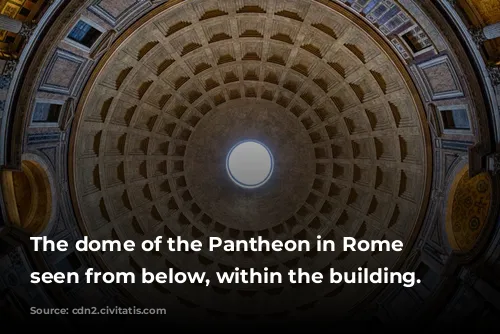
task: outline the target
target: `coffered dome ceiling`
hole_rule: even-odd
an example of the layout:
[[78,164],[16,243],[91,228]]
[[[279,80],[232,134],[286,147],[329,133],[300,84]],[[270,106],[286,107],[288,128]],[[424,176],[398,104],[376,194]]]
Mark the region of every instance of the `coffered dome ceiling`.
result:
[[[425,210],[429,179],[429,146],[416,91],[403,66],[385,43],[373,31],[337,6],[313,1],[225,1],[188,1],[153,12],[125,33],[102,60],[89,83],[80,103],[77,126],[73,130],[72,164],[76,207],[84,230],[94,239],[145,240],[159,235],[202,240],[208,236],[237,239],[261,236],[272,239],[316,239],[317,234],[338,241],[346,235],[366,239],[399,239],[411,244]],[[339,315],[360,303],[376,288],[371,285],[338,285],[219,286],[214,282],[211,288],[182,285],[131,285],[124,288],[138,300],[159,305],[177,305],[202,312],[211,311],[232,314],[270,315],[285,312],[302,313],[322,307]],[[98,257],[112,271],[140,271],[141,267],[161,271],[171,268],[182,271],[224,271],[236,267],[264,267],[283,272],[299,267],[312,271],[327,271],[330,266],[340,271],[382,267],[399,268],[405,253],[343,253],[339,250],[333,254],[315,252],[288,254],[264,253],[152,253],[105,253]],[[232,146],[243,139],[259,140],[268,146],[275,158],[275,170],[271,179],[262,188],[245,190],[232,183],[225,169],[225,159]]]

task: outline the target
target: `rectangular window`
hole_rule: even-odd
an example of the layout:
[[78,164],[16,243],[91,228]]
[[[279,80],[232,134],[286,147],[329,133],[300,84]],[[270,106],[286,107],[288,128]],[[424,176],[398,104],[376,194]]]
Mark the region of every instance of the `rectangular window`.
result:
[[56,104],[46,103],[36,102],[35,110],[33,114],[32,121],[34,123],[58,123],[60,114],[61,113],[62,105]]
[[402,38],[411,49],[413,53],[417,53],[431,46],[432,45],[430,40],[420,27],[416,27],[403,35],[402,34]]
[[457,130],[470,130],[470,124],[468,116],[466,109],[454,109],[446,110],[440,110],[444,129]]
[[98,30],[89,24],[81,20],[74,26],[74,27],[71,31],[68,36],[69,39],[84,46],[85,47],[90,49],[99,38],[102,34],[102,32]]

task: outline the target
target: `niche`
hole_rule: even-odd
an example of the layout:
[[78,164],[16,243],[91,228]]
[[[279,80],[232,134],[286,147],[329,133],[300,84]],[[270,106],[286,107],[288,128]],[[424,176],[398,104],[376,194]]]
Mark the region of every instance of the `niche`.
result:
[[44,169],[36,162],[32,161],[22,161],[21,171],[6,171],[2,173],[2,185],[3,193],[8,215],[11,223],[16,226],[29,233],[35,235],[41,234],[46,228],[51,217],[52,209],[52,198],[51,189],[48,176]]

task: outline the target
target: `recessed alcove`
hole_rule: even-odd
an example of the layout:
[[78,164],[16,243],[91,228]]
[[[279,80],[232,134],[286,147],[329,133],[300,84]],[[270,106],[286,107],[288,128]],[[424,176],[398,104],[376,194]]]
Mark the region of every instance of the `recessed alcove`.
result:
[[45,230],[51,218],[52,206],[52,197],[51,188],[48,175],[39,163],[32,161],[23,161],[21,167],[21,171],[6,171],[2,173],[2,186],[4,198],[7,205],[7,210],[9,218],[12,224],[21,229],[33,235],[39,235]]

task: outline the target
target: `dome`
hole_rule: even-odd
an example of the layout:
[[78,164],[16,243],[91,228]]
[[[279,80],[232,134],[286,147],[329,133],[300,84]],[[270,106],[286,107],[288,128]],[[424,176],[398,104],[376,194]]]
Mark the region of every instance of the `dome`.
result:
[[[247,239],[257,237],[284,240],[315,240],[319,236],[339,242],[344,235],[369,240],[400,240],[411,246],[427,208],[430,174],[430,140],[420,98],[400,58],[373,29],[337,4],[312,1],[256,1],[251,6],[244,1],[194,1],[161,5],[141,19],[118,39],[95,69],[80,100],[72,136],[73,149],[70,158],[76,206],[82,229],[93,239],[144,240],[160,235],[166,238],[181,236],[189,240],[204,240],[211,236],[227,239]],[[315,313],[328,310],[340,316],[367,300],[378,288],[374,285],[293,285],[284,283],[272,287],[251,285],[206,287],[173,285],[125,285],[124,289],[137,301],[151,305],[178,305],[182,309],[193,306],[193,312],[206,311],[250,316],[273,315],[307,309],[306,305],[315,305]],[[407,253],[343,253],[340,249],[332,255],[313,251],[302,253],[170,253],[166,251],[98,254],[99,262],[113,272],[149,270],[205,271],[211,273],[239,268],[267,268],[282,272],[299,267],[309,271],[325,271],[332,265],[339,270],[386,267],[398,270]],[[248,140],[263,144],[270,154],[268,174],[251,188],[239,186],[228,172],[228,156],[237,145]]]
[[[32,1],[0,1],[0,179],[0,312],[25,323],[27,313],[38,313],[51,324],[64,323],[74,329],[103,322],[129,327],[137,318],[143,326],[158,321],[166,326],[244,329],[290,328],[311,331],[315,326],[348,330],[427,327],[431,329],[496,328],[499,319],[500,231],[498,191],[500,187],[500,2],[496,0],[152,0]],[[105,315],[90,318],[56,315],[60,309],[79,313],[101,310]],[[40,239],[53,248],[42,251],[32,242]],[[221,276],[238,278],[239,282],[220,282]],[[203,277],[195,284],[186,282],[186,277]],[[152,239],[162,247],[147,248]],[[36,276],[49,281],[36,285]],[[91,249],[80,248],[87,241]]]

